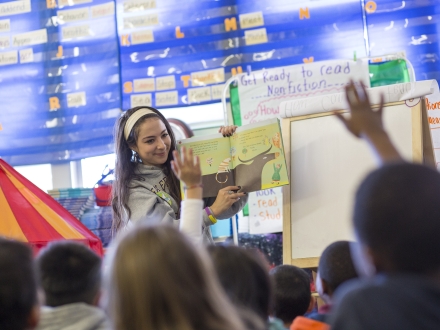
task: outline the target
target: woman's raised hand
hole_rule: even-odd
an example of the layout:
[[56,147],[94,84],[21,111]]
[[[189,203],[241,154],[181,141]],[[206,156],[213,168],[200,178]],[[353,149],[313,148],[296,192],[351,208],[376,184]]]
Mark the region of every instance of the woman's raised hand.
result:
[[228,125],[230,126],[222,126],[220,127],[218,132],[222,134],[225,138],[226,137],[232,136],[235,132],[238,126],[232,125]]
[[197,186],[198,184],[201,188],[201,168],[199,159],[198,155],[194,157],[192,149],[188,149],[182,146],[180,156],[176,149],[173,152],[173,156],[174,160],[170,162],[173,171],[177,177],[183,182],[186,187]]

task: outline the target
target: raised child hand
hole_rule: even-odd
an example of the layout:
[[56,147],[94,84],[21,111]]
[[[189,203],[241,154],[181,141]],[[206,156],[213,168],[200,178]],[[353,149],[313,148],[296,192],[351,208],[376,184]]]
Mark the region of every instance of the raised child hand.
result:
[[350,108],[350,118],[345,117],[339,113],[334,113],[342,122],[351,133],[357,137],[363,137],[367,135],[384,132],[382,121],[382,112],[384,104],[384,98],[382,94],[378,110],[374,111],[371,106],[366,89],[363,83],[361,81],[360,85],[355,85],[353,81],[351,81],[345,88],[346,98]]
[[198,156],[194,157],[192,149],[188,149],[182,146],[180,156],[176,149],[173,152],[173,156],[174,160],[170,163],[173,171],[178,178],[183,182],[185,186],[189,187],[201,184],[201,171],[200,162]]
[[342,122],[351,133],[357,137],[362,138],[368,143],[377,159],[379,164],[390,162],[402,161],[403,160],[384,128],[382,121],[382,113],[384,105],[384,98],[382,94],[378,110],[374,111],[371,106],[365,86],[361,82],[360,86],[356,86],[352,80],[345,88],[347,102],[350,107],[350,112],[351,116],[348,119],[339,113],[334,113]]

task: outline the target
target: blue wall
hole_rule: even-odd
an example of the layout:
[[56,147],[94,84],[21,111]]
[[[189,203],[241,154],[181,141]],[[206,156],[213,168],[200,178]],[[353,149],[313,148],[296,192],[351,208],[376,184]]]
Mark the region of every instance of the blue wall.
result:
[[[266,0],[128,0],[124,1],[86,0],[27,0],[21,1],[0,1],[0,156],[13,165],[62,162],[113,152],[112,131],[115,120],[123,110],[140,103],[165,108],[203,103],[218,102],[223,84],[235,72],[332,59],[360,57],[381,55],[404,50],[415,68],[417,79],[439,79],[439,54],[438,37],[440,4],[436,0],[411,1],[322,0],[318,1]],[[28,37],[21,34],[36,31]]]

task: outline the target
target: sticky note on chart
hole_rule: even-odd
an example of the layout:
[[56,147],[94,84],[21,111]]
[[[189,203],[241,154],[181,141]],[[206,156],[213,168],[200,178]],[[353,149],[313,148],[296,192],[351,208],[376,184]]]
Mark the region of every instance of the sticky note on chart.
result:
[[176,91],[172,91],[168,92],[157,92],[155,95],[155,106],[157,107],[166,106],[177,105],[178,103],[178,92]]
[[131,41],[133,45],[147,43],[154,42],[154,35],[152,30],[145,30],[143,31],[135,32],[131,34]]
[[4,65],[17,64],[18,62],[18,52],[16,51],[11,51],[9,52],[1,52],[0,55],[0,65]]
[[85,25],[73,26],[63,27],[62,30],[62,41],[69,40],[77,38],[86,37],[92,36],[92,32],[89,25],[87,24]]
[[71,93],[67,94],[67,103],[69,108],[74,107],[85,106],[86,104],[86,93],[84,92],[80,92],[76,93]]
[[144,106],[152,106],[152,94],[150,93],[146,93],[144,94],[134,94],[130,96],[130,101],[131,107]]
[[20,50],[19,55],[20,53],[20,63],[30,63],[34,61],[33,50],[32,48],[30,48],[26,49]]
[[133,82],[134,87],[134,91],[135,93],[142,92],[154,91],[155,89],[155,79],[153,78],[145,78],[143,79],[135,79]]
[[89,11],[88,7],[84,7],[86,8],[73,9],[65,10],[61,10],[57,12],[58,24],[63,24],[71,22],[75,22],[79,21],[86,20],[89,18]]
[[99,5],[89,7],[91,8],[91,18],[98,18],[113,15],[115,11],[115,7],[114,2],[110,2]]
[[245,33],[245,39],[246,45],[252,45],[256,44],[267,43],[268,41],[267,35],[266,28],[260,28],[262,29],[246,30]]
[[130,0],[128,1],[124,1],[123,4],[123,9],[124,13],[136,12],[141,11],[145,11],[147,10],[156,8],[156,0]]
[[261,26],[265,25],[264,24],[264,20],[262,12],[260,11],[261,12],[256,12],[244,14],[239,15],[240,27],[243,29]]
[[188,101],[190,104],[194,103],[198,103],[212,100],[211,95],[211,87],[207,86],[209,87],[195,88],[188,88],[187,94],[188,96]]
[[7,32],[11,31],[10,30],[10,19],[3,19],[5,20],[0,20],[0,33]]
[[176,87],[175,76],[173,75],[168,75],[170,76],[166,76],[158,77],[156,79],[156,89],[159,90],[164,90],[175,89]]

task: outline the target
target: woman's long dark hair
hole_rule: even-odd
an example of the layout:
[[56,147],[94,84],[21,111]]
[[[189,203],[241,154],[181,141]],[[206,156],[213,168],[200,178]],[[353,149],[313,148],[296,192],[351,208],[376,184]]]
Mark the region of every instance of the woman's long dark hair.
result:
[[[113,226],[113,234],[121,228],[127,223],[131,216],[131,211],[128,206],[129,193],[130,187],[129,185],[132,180],[145,180],[141,176],[135,174],[135,170],[140,160],[135,156],[130,146],[136,146],[140,126],[147,118],[158,118],[163,122],[167,130],[171,140],[170,148],[167,160],[164,164],[164,171],[167,176],[167,183],[169,187],[171,195],[180,207],[181,198],[180,191],[180,182],[171,169],[172,151],[176,149],[176,143],[174,134],[166,118],[156,109],[144,106],[130,108],[120,117],[116,123],[114,132],[116,160],[115,169],[115,177],[112,192]],[[132,114],[141,109],[147,109],[152,110],[155,114],[147,114],[143,116],[136,122],[131,131],[127,140],[125,139],[124,132],[125,125],[128,119]]]

